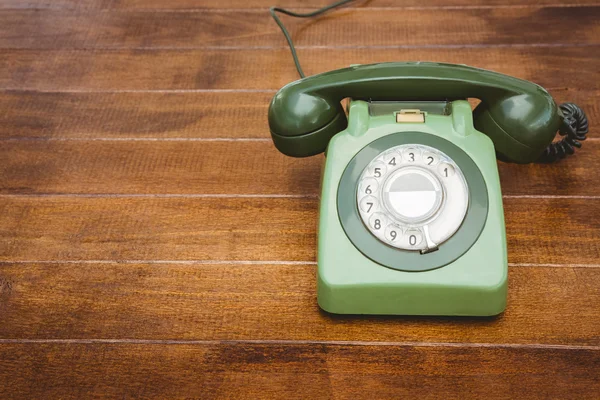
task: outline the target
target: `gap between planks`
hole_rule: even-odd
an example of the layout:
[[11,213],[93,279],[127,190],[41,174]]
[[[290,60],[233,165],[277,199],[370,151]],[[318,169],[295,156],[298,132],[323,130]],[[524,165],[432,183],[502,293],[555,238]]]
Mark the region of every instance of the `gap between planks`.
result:
[[525,349],[583,350],[600,351],[600,346],[572,345],[530,344],[505,344],[483,343],[433,342],[399,342],[355,341],[326,341],[304,340],[179,340],[175,339],[167,340],[141,339],[0,339],[0,344],[118,344],[136,344],[151,345],[155,344],[170,345],[236,345],[240,344],[261,345],[282,345],[286,346],[309,345],[354,346],[418,347],[440,347],[463,348],[502,348]]
[[[128,141],[149,142],[147,141],[164,142],[270,142],[273,140],[267,137],[263,138],[229,138],[225,137],[205,138],[167,137],[169,138],[151,137],[116,137],[114,138],[108,137],[29,137],[0,137],[0,141],[41,141],[45,142],[52,141],[105,141],[109,142]],[[598,141],[600,138],[592,137],[587,137],[585,141]]]
[[[95,8],[92,6],[59,6],[47,4],[40,5],[29,5],[22,7],[17,7],[13,6],[5,7],[0,6],[0,11],[33,9],[36,10],[69,10],[103,12],[112,12],[131,13],[135,12],[146,13],[183,13],[198,12],[221,13],[236,13],[240,12],[253,13],[263,13],[268,11],[269,7],[237,8],[177,8],[173,9],[165,8],[118,8],[114,7],[102,8]],[[405,10],[409,11],[414,10],[457,10],[500,9],[559,8],[595,7],[600,6],[600,3],[579,3],[569,4],[559,3],[538,5],[534,3],[532,4],[518,4],[512,5],[508,4],[498,5],[450,5],[428,6],[401,6],[395,7],[391,6],[381,7],[360,7],[361,1],[357,1],[357,6],[348,6],[335,10],[338,11],[348,10],[357,11],[382,11]],[[318,5],[313,7],[285,7],[289,10],[293,10],[299,12],[306,11],[313,11],[320,8]]]
[[229,138],[225,137],[221,138],[194,138],[178,137],[170,138],[148,137],[123,137],[113,138],[109,137],[105,138],[101,137],[92,137],[88,138],[84,137],[6,137],[4,138],[0,137],[0,141],[82,141],[140,141],[144,142],[148,141],[169,142],[271,142],[272,138]]
[[[254,265],[259,265],[263,266],[270,265],[299,266],[317,266],[317,261],[299,261],[255,260],[250,261],[244,260],[17,260],[13,261],[7,260],[0,260],[0,265],[17,264],[86,264],[90,265],[101,264],[115,264],[134,265],[138,264],[155,265],[165,264],[168,265],[235,265],[239,266]],[[508,263],[508,267],[539,267],[562,268],[600,268],[600,264],[563,264],[541,263]]]
[[[498,48],[553,48],[576,47],[596,47],[599,43],[517,43],[515,44],[441,44],[419,45],[301,45],[295,46],[296,49],[305,50],[350,50],[373,49],[377,50],[402,49],[408,50],[417,49],[475,49]],[[176,51],[203,50],[225,51],[238,50],[256,50],[265,51],[290,49],[285,46],[244,46],[210,45],[208,46],[114,46],[72,47],[51,48],[45,47],[1,47],[0,50],[55,51],[69,50],[82,51],[115,51],[132,50],[137,51],[141,50]]]
[[[105,194],[83,193],[25,193],[21,194],[15,193],[0,193],[0,198],[42,198],[46,197],[69,198],[258,198],[262,199],[277,198],[298,198],[302,199],[319,198],[319,194],[192,194],[156,194],[152,193],[146,194]],[[506,199],[582,199],[595,200],[600,199],[600,195],[503,195],[502,197]]]
[[[92,89],[37,89],[0,87],[0,93],[50,93],[59,94],[63,93],[72,94],[103,94],[107,93],[111,94],[130,93],[163,93],[167,94],[192,93],[276,93],[279,89]],[[549,91],[577,91],[586,89],[570,89],[567,87],[544,87]]]

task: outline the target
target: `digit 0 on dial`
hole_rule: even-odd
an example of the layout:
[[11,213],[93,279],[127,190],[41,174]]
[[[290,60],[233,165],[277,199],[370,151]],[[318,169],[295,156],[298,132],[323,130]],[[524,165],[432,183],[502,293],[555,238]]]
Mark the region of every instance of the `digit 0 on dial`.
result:
[[464,219],[468,206],[468,189],[466,181],[458,165],[444,153],[430,146],[411,144],[405,144],[391,148],[380,154],[368,164],[361,174],[357,187],[357,204],[362,221],[370,232],[381,241],[389,245],[400,249],[420,251],[429,250],[444,242],[456,232]]

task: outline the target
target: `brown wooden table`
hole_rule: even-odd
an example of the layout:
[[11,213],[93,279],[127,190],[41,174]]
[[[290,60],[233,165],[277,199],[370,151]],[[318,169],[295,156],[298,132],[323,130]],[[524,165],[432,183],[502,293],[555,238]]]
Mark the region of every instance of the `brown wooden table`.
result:
[[[310,21],[284,19],[293,32],[306,73],[313,74],[353,64],[384,61],[427,60],[469,64],[532,80],[548,88],[558,101],[575,101],[584,107],[592,123],[591,136],[577,156],[555,165],[500,165],[509,249],[509,306],[499,318],[339,317],[321,312],[316,303],[315,283],[316,217],[322,156],[305,159],[286,158],[272,147],[266,120],[267,105],[274,91],[297,77],[285,41],[266,11],[272,0],[1,0],[0,5],[0,397],[33,399],[109,397],[130,398],[519,398],[600,398],[600,134],[600,5],[594,0],[544,0],[533,6],[526,0],[375,0]],[[326,0],[280,0],[281,6],[308,8],[327,4]]]

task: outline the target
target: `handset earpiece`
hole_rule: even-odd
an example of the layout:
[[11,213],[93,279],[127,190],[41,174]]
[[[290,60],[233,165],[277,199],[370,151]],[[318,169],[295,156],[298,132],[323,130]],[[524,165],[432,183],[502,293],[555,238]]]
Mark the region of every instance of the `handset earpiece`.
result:
[[475,128],[490,137],[500,158],[504,161],[519,163],[529,163],[535,161],[555,136],[561,122],[561,115],[555,103],[545,90],[540,93],[523,93],[495,99],[485,99],[475,108],[473,117]]
[[336,134],[345,129],[347,125],[346,115],[339,100],[330,100],[315,94],[303,91],[294,90],[295,82],[281,89],[272,99],[268,115],[272,138],[276,147],[283,153],[290,156],[299,157],[311,156],[325,151],[330,139]]
[[[532,94],[522,94],[491,102],[487,101],[479,104],[474,111],[474,124],[476,129],[492,137],[499,160],[507,162],[524,163],[534,162],[551,163],[573,154],[576,148],[580,148],[589,130],[587,117],[582,109],[574,103],[565,103],[557,107],[553,100],[547,95],[532,98]],[[565,138],[553,143],[557,131]],[[516,137],[508,132],[523,132]],[[543,103],[542,99],[546,100],[547,104]],[[543,149],[540,153],[537,149]]]
[[475,128],[491,137],[497,151],[506,160],[519,163],[534,162],[552,141],[562,121],[562,114],[547,91],[534,83],[486,70],[460,65],[423,62],[407,62],[402,63],[386,63],[356,66],[316,75],[293,82],[280,89],[273,99],[269,109],[269,123],[272,136],[277,148],[287,155],[300,157],[313,155],[324,151],[329,140],[337,133],[346,128],[347,122],[340,101],[347,97],[366,100],[395,100],[432,101],[477,98],[482,101],[474,113]]

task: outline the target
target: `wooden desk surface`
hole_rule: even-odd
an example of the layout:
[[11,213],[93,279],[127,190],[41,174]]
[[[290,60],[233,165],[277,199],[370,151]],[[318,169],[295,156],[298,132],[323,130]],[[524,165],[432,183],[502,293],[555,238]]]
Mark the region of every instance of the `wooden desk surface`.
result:
[[[600,130],[600,5],[594,0],[543,0],[538,7],[525,0],[375,0],[310,21],[288,20],[306,72],[311,74],[358,63],[411,60],[465,63],[532,80],[547,87],[559,102],[576,101],[586,110],[592,123],[591,137],[577,156],[555,165],[500,165],[509,249],[509,306],[499,318],[339,317],[321,312],[316,303],[315,282],[316,220],[321,156],[304,159],[286,158],[272,147],[266,120],[268,102],[276,89],[297,78],[287,46],[266,10],[273,0],[1,0],[0,13],[0,397],[5,398],[314,398],[600,398]],[[326,0],[280,0],[282,6],[320,7]]]

